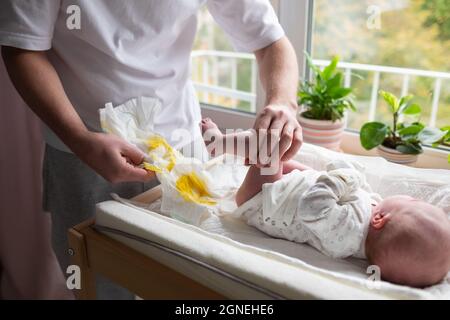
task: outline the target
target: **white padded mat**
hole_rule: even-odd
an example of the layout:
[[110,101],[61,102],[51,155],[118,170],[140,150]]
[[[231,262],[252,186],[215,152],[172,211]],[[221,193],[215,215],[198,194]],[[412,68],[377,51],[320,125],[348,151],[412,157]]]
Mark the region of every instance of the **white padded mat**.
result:
[[[367,280],[370,275],[366,273],[367,261],[356,259],[336,260],[325,256],[309,246],[272,238],[238,220],[225,216],[221,217],[211,216],[198,227],[192,226],[158,214],[158,202],[143,205],[148,209],[143,209],[130,204],[113,201],[108,201],[97,205],[97,224],[124,231],[180,251],[256,285],[286,298],[367,299],[450,299],[450,277],[448,276],[441,284],[421,290],[395,285],[381,281],[376,283]],[[417,169],[391,164],[380,158],[350,156],[336,153],[305,144],[297,158],[308,165],[321,170],[329,159],[344,158],[357,161],[365,167],[367,177],[374,190],[384,196],[394,194],[408,194],[428,201],[443,208],[448,215],[450,211],[450,170]],[[116,239],[198,281],[230,297],[237,298],[261,298],[268,297],[259,292],[205,270],[166,255],[161,255],[154,249],[136,241],[113,235]]]

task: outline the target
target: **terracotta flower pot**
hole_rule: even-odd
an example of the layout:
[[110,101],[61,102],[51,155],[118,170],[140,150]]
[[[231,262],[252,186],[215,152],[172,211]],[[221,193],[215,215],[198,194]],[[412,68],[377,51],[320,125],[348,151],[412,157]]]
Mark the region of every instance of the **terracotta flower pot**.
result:
[[310,119],[303,117],[299,112],[298,120],[303,130],[303,138],[304,142],[310,143],[316,145],[327,148],[332,150],[339,151],[342,138],[345,126],[345,120],[339,120],[334,122],[326,120],[316,120]]
[[411,164],[417,161],[418,157],[418,155],[410,154],[405,154],[393,149],[381,145],[377,147],[378,154],[382,157],[391,162],[397,163],[400,164]]

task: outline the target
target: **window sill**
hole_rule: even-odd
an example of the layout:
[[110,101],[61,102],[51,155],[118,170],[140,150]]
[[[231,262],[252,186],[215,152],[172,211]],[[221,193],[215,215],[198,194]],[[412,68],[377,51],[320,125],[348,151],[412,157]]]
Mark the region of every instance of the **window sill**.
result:
[[[447,160],[448,152],[443,150],[426,147],[424,149],[424,153],[420,155],[417,162],[410,166],[420,168],[439,169],[450,169],[450,165]],[[346,131],[344,134],[343,140],[341,146],[343,152],[350,154],[366,156],[378,156],[376,149],[368,151],[363,148],[360,143],[358,134],[354,132]]]
[[[231,109],[222,108],[209,105],[201,104],[203,117],[209,117],[215,121],[220,128],[241,129],[249,128],[253,127],[255,116],[255,114],[243,112]],[[424,153],[420,155],[417,162],[411,166],[419,168],[442,169],[450,169],[450,165],[447,159],[448,151],[426,147],[424,149]],[[350,131],[345,131],[341,147],[344,153],[366,156],[378,156],[376,149],[368,151],[361,147],[358,133]]]

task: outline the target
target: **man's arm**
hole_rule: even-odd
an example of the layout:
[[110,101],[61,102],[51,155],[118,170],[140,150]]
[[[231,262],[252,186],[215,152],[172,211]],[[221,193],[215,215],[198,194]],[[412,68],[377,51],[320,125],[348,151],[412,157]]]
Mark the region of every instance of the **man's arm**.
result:
[[284,37],[279,40],[266,47],[255,52],[259,68],[261,81],[266,93],[266,106],[258,116],[254,126],[255,130],[263,129],[274,130],[279,130],[280,134],[279,151],[279,156],[282,161],[290,160],[297,153],[301,146],[302,142],[302,130],[296,118],[297,106],[298,67],[295,52],[287,38]]
[[117,137],[107,134],[90,132],[86,127],[74,109],[65,92],[58,75],[48,59],[45,52],[23,50],[10,47],[2,47],[2,56],[11,79],[20,95],[28,105],[58,136],[79,158],[106,179],[112,182],[135,181],[146,181],[154,177],[154,175],[134,166],[141,163],[143,159],[143,155],[141,151]]

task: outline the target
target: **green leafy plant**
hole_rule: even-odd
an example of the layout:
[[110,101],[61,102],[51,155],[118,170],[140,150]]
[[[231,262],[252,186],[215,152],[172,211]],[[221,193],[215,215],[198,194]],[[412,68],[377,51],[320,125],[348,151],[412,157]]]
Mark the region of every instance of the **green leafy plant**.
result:
[[410,123],[406,122],[399,123],[399,118],[402,114],[419,120],[421,113],[421,107],[417,104],[411,102],[413,95],[404,96],[399,99],[391,93],[380,90],[380,94],[389,106],[393,119],[391,126],[380,122],[371,122],[364,124],[360,131],[360,140],[363,147],[368,150],[372,149],[380,145],[396,150],[404,154],[419,154],[423,152],[422,146],[425,144],[432,145],[447,143],[450,136],[449,132],[435,128],[427,127],[418,120]]
[[298,92],[298,104],[306,107],[306,111],[302,112],[302,116],[309,119],[322,120],[330,120],[334,122],[343,118],[345,110],[349,109],[355,111],[356,109],[352,101],[351,96],[352,89],[342,86],[343,78],[343,73],[336,70],[339,59],[336,55],[327,67],[321,70],[313,64],[311,57],[305,52],[308,64],[314,74],[314,82],[306,81],[300,84]]
[[[450,126],[446,126],[440,129],[445,133],[443,137],[438,141],[437,141],[431,146],[436,147],[437,147],[441,145],[445,147],[446,147],[450,148]],[[449,165],[450,163],[450,151],[447,157],[448,161]]]

